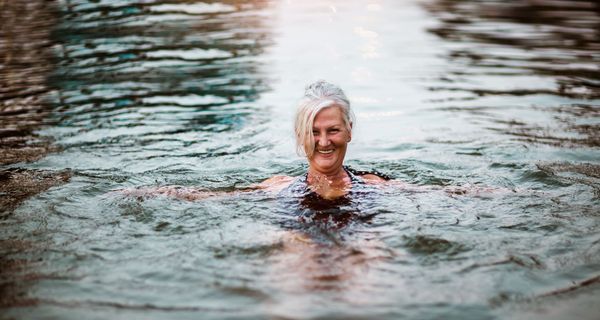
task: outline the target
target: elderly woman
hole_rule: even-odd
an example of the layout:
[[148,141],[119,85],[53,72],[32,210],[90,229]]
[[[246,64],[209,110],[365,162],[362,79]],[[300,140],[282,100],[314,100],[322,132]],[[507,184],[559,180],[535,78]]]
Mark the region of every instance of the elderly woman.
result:
[[351,141],[354,118],[349,101],[342,89],[330,83],[321,80],[307,86],[303,97],[299,102],[295,118],[295,130],[297,153],[305,155],[309,164],[308,172],[303,176],[295,179],[284,176],[277,176],[264,181],[259,187],[269,189],[282,189],[291,185],[297,188],[306,187],[307,191],[312,191],[324,199],[333,199],[346,195],[354,184],[377,184],[390,179],[386,176],[376,172],[361,172],[353,170],[343,165],[348,143]]
[[[270,178],[248,189],[239,191],[250,191],[258,189],[270,192],[292,191],[294,195],[309,195],[314,200],[330,200],[340,198],[359,185],[376,184],[384,182],[391,179],[381,173],[357,171],[343,165],[348,143],[351,141],[354,118],[349,101],[341,88],[325,81],[321,80],[307,86],[303,97],[298,104],[295,119],[295,131],[297,151],[300,155],[305,155],[309,164],[308,172],[301,177],[277,176]],[[142,196],[161,194],[187,200],[197,200],[218,195],[218,193],[199,190],[177,186],[163,186],[165,187],[142,188],[123,191],[129,195]]]

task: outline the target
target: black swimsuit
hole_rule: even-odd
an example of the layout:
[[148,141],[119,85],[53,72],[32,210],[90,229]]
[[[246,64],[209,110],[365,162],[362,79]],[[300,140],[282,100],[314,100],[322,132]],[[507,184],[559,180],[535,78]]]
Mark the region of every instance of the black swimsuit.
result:
[[307,173],[295,179],[290,185],[280,192],[280,200],[287,214],[291,214],[298,217],[299,221],[305,223],[309,222],[324,223],[328,226],[339,228],[345,226],[352,221],[359,220],[364,220],[374,216],[366,210],[369,200],[373,198],[376,188],[372,185],[367,184],[359,175],[370,174],[374,174],[386,180],[390,180],[390,177],[375,171],[376,172],[358,171],[345,166],[343,168],[350,178],[351,184],[350,190],[344,195],[334,199],[326,199],[310,189],[307,181],[308,177]]

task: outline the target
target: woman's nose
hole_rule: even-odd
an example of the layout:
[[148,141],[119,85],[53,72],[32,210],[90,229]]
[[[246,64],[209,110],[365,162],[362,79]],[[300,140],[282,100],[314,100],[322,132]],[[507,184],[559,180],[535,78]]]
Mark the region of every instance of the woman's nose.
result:
[[328,146],[330,143],[330,141],[326,134],[323,134],[325,135],[321,135],[318,139],[317,142],[319,146]]

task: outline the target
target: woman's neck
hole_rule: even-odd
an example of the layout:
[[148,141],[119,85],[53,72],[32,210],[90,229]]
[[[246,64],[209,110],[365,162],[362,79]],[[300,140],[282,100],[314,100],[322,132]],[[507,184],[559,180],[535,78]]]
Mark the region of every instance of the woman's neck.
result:
[[349,178],[346,172],[342,166],[332,171],[326,172],[319,171],[309,166],[308,173],[309,180],[310,178],[329,181],[331,183],[339,181],[343,181],[345,178]]
[[307,181],[310,188],[324,198],[331,199],[345,195],[351,186],[350,178],[344,169],[340,166],[339,170],[325,173],[309,168],[308,172]]

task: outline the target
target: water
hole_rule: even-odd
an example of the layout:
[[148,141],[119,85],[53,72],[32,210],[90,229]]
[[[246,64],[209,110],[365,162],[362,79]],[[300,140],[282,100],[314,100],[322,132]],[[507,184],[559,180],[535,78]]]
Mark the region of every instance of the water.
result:
[[[227,1],[206,3],[191,1],[61,1],[24,10],[51,31],[21,42],[41,48],[51,59],[30,56],[29,64],[14,64],[14,69],[35,73],[28,83],[7,82],[2,104],[15,103],[7,92],[19,92],[19,98],[43,99],[44,116],[31,126],[37,137],[49,137],[60,150],[34,162],[10,165],[21,170],[70,173],[70,181],[28,199],[2,220],[2,313],[8,317],[77,319],[252,318],[328,319],[335,318],[474,318],[596,318],[598,313],[600,255],[599,48],[599,6],[593,1],[496,2],[492,1],[380,1]],[[306,162],[295,154],[291,129],[294,104],[305,84],[320,77],[343,86],[352,101],[358,118],[346,162],[358,169],[375,168],[419,188],[384,187],[376,196],[356,204],[367,219],[352,219],[341,229],[318,223],[296,223],[276,196],[259,192],[237,193],[190,203],[165,197],[141,198],[118,195],[111,190],[144,186],[179,185],[226,192],[238,190],[276,174],[301,175]],[[41,90],[25,91],[34,84]]]

